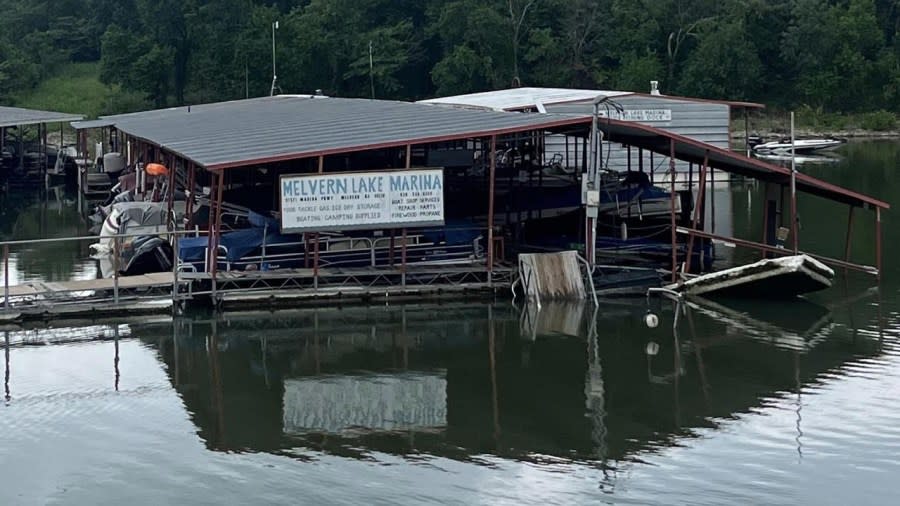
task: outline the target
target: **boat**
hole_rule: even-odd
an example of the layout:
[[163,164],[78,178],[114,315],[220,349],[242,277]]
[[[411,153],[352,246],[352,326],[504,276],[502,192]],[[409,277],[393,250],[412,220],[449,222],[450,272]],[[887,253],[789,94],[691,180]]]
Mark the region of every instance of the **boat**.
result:
[[[168,214],[165,203],[157,202],[122,202],[112,206],[102,225],[98,242],[91,245],[94,257],[100,261],[100,268],[102,277],[112,277],[117,266],[120,274],[127,275],[135,275],[172,270],[173,251],[171,245],[163,236],[167,231],[167,222]],[[126,235],[133,236],[121,239],[117,247],[115,236]],[[118,262],[114,257],[118,250]]]
[[847,140],[830,137],[822,138],[795,139],[792,144],[791,139],[783,139],[757,144],[752,147],[753,153],[774,153],[789,154],[793,152],[795,154],[809,154],[815,152],[837,148]]
[[[400,264],[404,240],[399,235],[393,238],[383,234],[319,233],[318,248],[309,237],[302,234],[282,234],[277,220],[251,212],[249,219],[252,226],[222,234],[217,249],[217,269],[221,271],[266,271],[278,269],[309,267],[317,249],[320,267],[375,267]],[[482,231],[470,223],[456,222],[437,229],[419,231],[406,235],[406,263],[412,265],[441,265],[470,263],[482,259],[484,255]],[[209,244],[206,236],[184,238],[179,241],[179,258],[184,266],[200,271],[207,271],[206,258]]]
[[748,297],[774,299],[786,299],[831,287],[835,274],[833,270],[817,260],[804,254],[778,258],[766,259],[753,263],[699,276],[667,286],[666,288],[687,295],[710,297],[720,296],[725,297]]

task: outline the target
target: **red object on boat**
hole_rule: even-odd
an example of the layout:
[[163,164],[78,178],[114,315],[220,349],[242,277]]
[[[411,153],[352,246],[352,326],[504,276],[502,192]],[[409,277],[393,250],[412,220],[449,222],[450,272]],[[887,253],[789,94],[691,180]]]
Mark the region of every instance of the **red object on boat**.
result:
[[165,175],[168,173],[168,169],[164,165],[156,163],[150,163],[145,168],[146,172],[150,175],[156,176]]

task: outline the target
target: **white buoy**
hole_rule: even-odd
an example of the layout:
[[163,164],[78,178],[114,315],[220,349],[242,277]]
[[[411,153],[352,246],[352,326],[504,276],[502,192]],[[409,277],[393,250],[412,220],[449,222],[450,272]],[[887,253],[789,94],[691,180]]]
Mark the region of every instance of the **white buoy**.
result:
[[648,328],[655,328],[658,326],[659,322],[658,316],[653,313],[649,312],[645,315],[644,321]]
[[648,356],[655,356],[658,354],[659,350],[659,344],[651,341],[647,343],[645,351]]

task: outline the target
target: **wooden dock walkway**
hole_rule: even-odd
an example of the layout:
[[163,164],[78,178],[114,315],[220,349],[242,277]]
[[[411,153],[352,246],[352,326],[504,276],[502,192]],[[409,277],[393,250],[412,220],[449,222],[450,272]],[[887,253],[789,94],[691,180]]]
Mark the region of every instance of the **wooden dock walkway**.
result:
[[[95,317],[119,314],[150,314],[170,311],[179,303],[210,301],[221,310],[235,310],[264,307],[272,308],[321,305],[326,303],[347,304],[386,300],[396,301],[407,300],[488,297],[509,289],[515,270],[509,266],[496,267],[489,273],[484,265],[434,265],[385,268],[348,268],[288,269],[269,271],[229,271],[217,273],[214,284],[211,273],[185,272],[168,272],[110,278],[56,282],[32,281],[6,287],[8,300],[4,299],[0,321],[16,321],[62,317]],[[172,293],[177,282],[178,291]]]
[[171,272],[132,276],[68,281],[62,282],[31,281],[3,288],[8,294],[8,300],[4,298],[0,321],[14,321],[39,318],[112,315],[125,313],[130,315],[159,313],[170,311],[173,304],[172,289],[174,278]]

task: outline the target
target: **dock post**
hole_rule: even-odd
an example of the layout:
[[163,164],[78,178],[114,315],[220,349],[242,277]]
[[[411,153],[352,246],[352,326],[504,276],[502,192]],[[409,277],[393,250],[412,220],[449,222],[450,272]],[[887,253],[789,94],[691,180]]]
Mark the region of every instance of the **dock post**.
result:
[[402,237],[401,262],[401,286],[406,287],[406,271],[407,249],[407,229],[403,227],[402,232]]
[[9,296],[9,244],[4,244],[3,248],[4,266],[4,309],[8,310],[10,305]]
[[120,237],[117,235],[114,239],[113,264],[113,274],[114,284],[113,288],[114,292],[114,303],[117,304],[119,303],[119,267],[120,245]]
[[[700,170],[699,181],[699,187],[697,199],[693,212],[693,216],[691,228],[688,238],[688,243],[686,259],[686,265],[685,272],[690,272],[695,238],[693,231],[697,229],[700,216],[704,207],[705,194],[706,190],[706,181],[707,175],[709,150],[704,156],[703,164]],[[700,268],[702,271],[702,263]]]
[[849,259],[851,252],[851,239],[853,230],[854,208],[851,204],[849,207],[847,230],[845,248],[845,252],[844,261],[849,263]]
[[492,135],[491,138],[490,164],[489,169],[489,190],[488,213],[488,227],[487,278],[488,284],[492,285],[492,274],[494,258],[494,204],[495,177],[496,167],[496,135]]
[[172,288],[172,296],[173,310],[177,311],[178,297],[178,264],[179,260],[178,243],[178,234],[176,229],[173,233],[172,243],[173,245],[173,260],[172,273],[173,277]]
[[675,178],[675,142],[673,138],[670,141],[670,160],[669,160],[671,180],[670,181],[670,211],[671,247],[672,267],[671,281],[674,283],[677,279],[677,253],[676,246],[677,236],[675,215],[676,203]]
[[877,278],[880,284],[882,273],[882,224],[880,208],[876,206],[875,210],[876,216],[876,258]]
[[795,156],[794,120],[795,118],[794,112],[791,112],[790,118],[791,124],[791,177],[790,181],[791,201],[791,231],[793,246],[793,250],[796,255],[799,251],[798,222],[797,211],[796,176],[797,172]]

